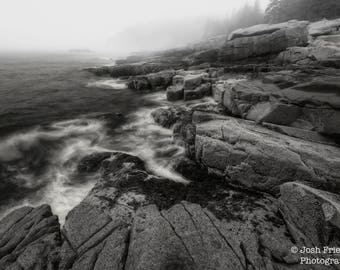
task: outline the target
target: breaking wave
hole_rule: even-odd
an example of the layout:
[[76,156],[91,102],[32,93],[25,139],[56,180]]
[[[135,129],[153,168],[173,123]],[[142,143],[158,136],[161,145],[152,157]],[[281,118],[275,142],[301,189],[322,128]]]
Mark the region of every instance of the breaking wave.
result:
[[114,89],[118,90],[125,89],[127,88],[127,84],[126,81],[117,79],[106,79],[97,81],[87,83],[87,87],[95,87],[107,89]]

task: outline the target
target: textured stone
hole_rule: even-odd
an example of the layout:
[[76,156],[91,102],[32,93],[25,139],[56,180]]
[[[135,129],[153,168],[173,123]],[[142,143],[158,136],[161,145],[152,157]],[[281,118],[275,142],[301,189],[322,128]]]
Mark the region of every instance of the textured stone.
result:
[[285,50],[286,48],[296,46],[306,46],[308,39],[307,22],[291,21],[286,23],[275,25],[264,25],[254,26],[250,28],[237,30],[231,34],[230,40],[225,43],[219,53],[219,60],[224,62],[241,60],[250,57],[254,57],[275,54]]
[[166,96],[168,101],[173,101],[182,100],[184,95],[183,87],[181,86],[169,86],[166,91]]
[[195,153],[197,162],[224,176],[229,182],[239,185],[275,193],[283,182],[296,181],[307,183],[312,186],[328,190],[340,190],[340,183],[337,179],[339,172],[340,152],[338,148],[332,146],[309,142],[290,137],[258,126],[251,122],[230,118],[227,120],[218,120],[206,122],[196,125],[195,148]]
[[[286,183],[281,186],[280,191],[280,209],[284,216],[286,221],[291,227],[292,234],[295,240],[299,245],[314,246],[327,246],[332,240],[334,230],[340,229],[340,198],[338,195],[320,190],[315,189],[299,183]],[[303,235],[306,236],[302,238],[298,235]]]
[[0,269],[53,269],[54,265],[58,265],[59,259],[56,253],[61,244],[61,238],[58,218],[52,214],[50,207],[47,205],[43,205],[35,208],[29,207],[23,207],[13,211],[3,219],[0,222]]

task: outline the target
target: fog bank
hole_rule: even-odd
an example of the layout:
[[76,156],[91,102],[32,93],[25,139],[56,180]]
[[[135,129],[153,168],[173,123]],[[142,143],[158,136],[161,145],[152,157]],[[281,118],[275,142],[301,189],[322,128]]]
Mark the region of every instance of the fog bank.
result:
[[[180,46],[188,42],[198,40],[202,35],[204,24],[209,20],[224,18],[236,11],[246,3],[254,3],[255,0],[176,0],[168,1],[146,0],[142,1],[134,0],[117,1],[107,0],[61,0],[57,1],[47,0],[33,0],[29,1],[13,0],[2,0],[0,12],[0,31],[1,35],[0,50],[56,50],[87,49],[97,51],[112,52],[117,51],[152,50]],[[260,4],[263,10],[269,0],[260,0]]]

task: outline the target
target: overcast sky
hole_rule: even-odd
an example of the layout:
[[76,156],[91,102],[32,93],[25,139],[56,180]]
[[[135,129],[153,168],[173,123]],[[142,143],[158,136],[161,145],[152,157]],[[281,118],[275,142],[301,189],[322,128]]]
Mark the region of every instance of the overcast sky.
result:
[[[248,2],[252,2],[255,0],[120,0],[1,0],[0,5],[0,50],[62,50],[87,48],[93,50],[107,50],[108,40],[119,33],[123,32],[127,29],[137,29],[142,25],[156,26],[169,22],[185,22],[197,20],[204,20],[208,17],[222,17]],[[261,4],[264,8],[269,0],[261,0]],[[174,27],[179,27],[177,23]]]

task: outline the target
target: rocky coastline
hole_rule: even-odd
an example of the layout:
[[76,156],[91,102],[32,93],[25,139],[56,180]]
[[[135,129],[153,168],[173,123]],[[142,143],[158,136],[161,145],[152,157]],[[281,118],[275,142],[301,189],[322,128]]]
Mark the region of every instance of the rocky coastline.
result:
[[[274,25],[259,25],[233,32],[224,43],[202,44],[195,47],[161,52],[143,57],[131,57],[114,65],[88,69],[96,75],[127,79],[129,88],[141,92],[162,91],[171,105],[157,109],[152,113],[155,123],[172,130],[174,141],[185,148],[185,154],[173,161],[172,169],[187,179],[187,183],[176,182],[153,174],[139,157],[119,152],[102,152],[90,155],[80,162],[78,169],[84,172],[99,172],[100,179],[79,205],[69,212],[62,227],[48,205],[16,209],[0,221],[0,270],[42,269],[57,270],[91,270],[120,269],[124,270],[227,269],[339,269],[339,265],[303,263],[306,258],[310,260],[340,260],[340,252],[305,253],[304,249],[331,247],[340,247],[340,19],[331,21],[325,20],[313,23],[305,21],[291,21]],[[212,101],[190,104],[191,100],[199,100],[208,96]]]

